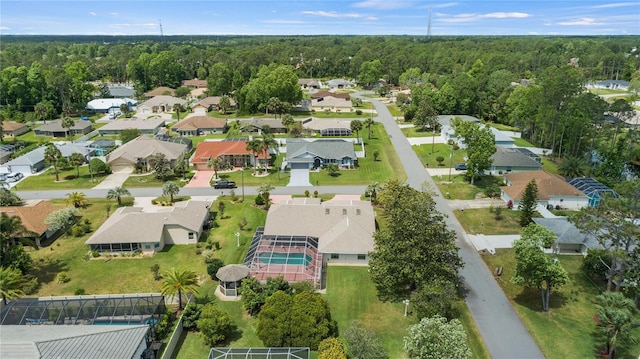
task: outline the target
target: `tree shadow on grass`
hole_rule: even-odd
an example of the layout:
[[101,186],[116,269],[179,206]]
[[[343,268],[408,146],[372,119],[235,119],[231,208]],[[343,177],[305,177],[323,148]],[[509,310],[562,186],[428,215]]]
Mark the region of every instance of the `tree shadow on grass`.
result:
[[33,272],[38,279],[39,283],[49,283],[55,280],[58,273],[68,270],[68,266],[66,262],[59,259],[52,259],[42,259],[34,263],[34,267]]
[[218,344],[218,346],[223,347],[227,347],[231,345],[231,343],[237,341],[241,339],[243,335],[243,331],[236,325],[232,324],[229,335],[225,338],[225,340]]
[[[528,308],[534,311],[538,311],[542,312],[542,297],[539,290],[536,288],[530,288],[522,290],[522,292],[514,297],[514,301],[518,304]],[[552,291],[550,296],[549,307],[550,310],[562,308],[568,303],[569,299],[564,293],[560,292],[556,292]]]

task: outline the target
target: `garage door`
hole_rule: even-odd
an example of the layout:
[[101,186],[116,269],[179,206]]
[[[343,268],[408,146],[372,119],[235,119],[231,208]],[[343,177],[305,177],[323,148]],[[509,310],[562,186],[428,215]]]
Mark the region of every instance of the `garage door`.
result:
[[307,163],[291,163],[290,183],[286,186],[306,187],[311,186],[309,179],[309,168]]

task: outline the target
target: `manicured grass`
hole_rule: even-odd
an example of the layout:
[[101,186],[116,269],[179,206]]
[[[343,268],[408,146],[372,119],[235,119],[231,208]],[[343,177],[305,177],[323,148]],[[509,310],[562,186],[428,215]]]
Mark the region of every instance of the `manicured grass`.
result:
[[321,118],[329,118],[352,119],[358,119],[363,121],[370,117],[370,112],[364,112],[359,115],[355,112],[359,109],[362,110],[372,109],[373,105],[369,104],[370,108],[367,106],[367,102],[364,102],[362,107],[354,108],[353,112],[337,112],[317,111],[293,112],[292,114],[295,120],[300,120],[306,118],[312,117]]
[[80,189],[88,189],[94,187],[104,179],[107,175],[105,174],[93,174],[93,183],[91,180],[92,177],[89,173],[89,168],[87,164],[79,167],[80,177],[77,177],[77,173],[76,169],[72,167],[64,170],[59,170],[58,174],[60,181],[56,182],[55,179],[55,174],[52,167],[39,174],[24,178],[18,185],[18,190],[44,190],[67,189],[71,189],[75,190]]
[[[453,148],[447,144],[439,143],[435,143],[435,145],[430,143],[417,146],[412,146],[412,147],[418,156],[423,165],[430,167],[436,167],[449,168],[457,163],[465,163],[464,158],[467,154],[466,151],[461,149],[453,151],[453,159],[449,159]],[[444,159],[442,166],[438,166],[436,158],[441,155]],[[432,147],[436,151],[432,153]]]
[[[366,158],[358,158],[358,168],[353,170],[340,170],[338,175],[334,177],[330,176],[326,170],[310,173],[310,180],[312,184],[327,185],[367,185],[373,182],[378,182],[382,183],[391,179],[397,179],[404,180],[406,177],[403,167],[382,125],[378,123],[374,123],[372,127],[372,138],[368,140],[368,129],[364,128],[360,133],[365,143]],[[379,151],[378,161],[374,161],[373,154],[375,150]],[[355,147],[359,150],[359,145]]]
[[[130,175],[124,183],[122,187],[129,188],[137,188],[158,187],[162,187],[165,182],[160,180],[156,178],[154,172],[149,174],[141,174],[143,175],[134,174]],[[175,176],[167,181],[172,181],[181,187],[188,183],[187,181],[182,181],[182,176]]]
[[[470,200],[475,199],[477,195],[484,196],[485,189],[490,188],[499,188],[502,184],[502,178],[495,176],[483,176],[478,178],[474,181],[474,185],[471,185],[464,175],[454,175],[451,182],[447,181],[436,181],[436,184],[444,196],[448,199]],[[443,179],[448,179],[448,176],[442,176]]]
[[235,181],[238,188],[235,189],[236,194],[241,194],[241,189],[244,175],[244,186],[259,186],[263,184],[269,184],[275,186],[286,186],[289,182],[290,176],[290,172],[282,172],[278,173],[277,168],[280,168],[279,164],[283,155],[280,155],[274,166],[269,167],[269,175],[265,176],[253,176],[253,169],[246,169],[243,174],[240,170],[229,172],[219,172],[218,174],[220,178],[229,180],[230,181]]
[[503,124],[497,123],[488,123],[489,126],[495,128],[499,130],[504,131],[520,132],[520,130],[519,128]]
[[[192,140],[192,145],[194,149],[196,148],[198,144],[202,142],[206,139],[223,139],[227,137],[226,133],[222,134],[209,134],[201,136],[196,136],[186,137],[191,140]],[[178,137],[180,136],[176,136],[174,133],[174,137]]]
[[405,128],[401,128],[402,133],[407,137],[428,137],[430,138],[434,136],[440,136],[440,132],[433,133],[430,129],[424,130],[420,127],[407,127]]
[[[503,275],[496,279],[513,305],[516,311],[544,354],[546,358],[596,358],[595,350],[602,346],[594,345],[594,336],[595,324],[593,318],[595,311],[595,296],[601,293],[604,289],[604,284],[595,285],[580,269],[583,260],[583,256],[559,256],[559,261],[568,272],[570,280],[568,284],[552,292],[550,300],[550,310],[547,314],[541,310],[541,300],[539,292],[534,288],[526,289],[511,282],[516,264],[512,249],[497,249],[496,255],[483,255],[484,260],[491,271],[498,266],[503,266]],[[636,358],[640,348],[640,342],[636,343],[620,343],[622,351],[617,353],[617,358]],[[640,335],[640,329],[635,329],[635,336]]]
[[542,170],[552,173],[558,174],[558,164],[555,160],[551,160],[550,158],[545,156],[541,156],[542,162],[542,166],[543,164]]
[[519,234],[521,229],[519,222],[520,211],[503,208],[501,215],[503,219],[495,220],[495,214],[490,212],[489,208],[476,209],[454,210],[453,213],[460,222],[466,233],[475,234],[496,235]]
[[626,96],[630,95],[629,94],[629,92],[621,90],[608,89],[604,88],[595,88],[591,87],[587,90],[597,95],[603,95],[618,94]]
[[398,106],[394,104],[389,104],[391,105],[387,105],[387,107],[393,117],[404,117],[404,113]]
[[537,147],[527,140],[522,138],[513,137],[514,141],[515,141],[514,144],[519,147]]

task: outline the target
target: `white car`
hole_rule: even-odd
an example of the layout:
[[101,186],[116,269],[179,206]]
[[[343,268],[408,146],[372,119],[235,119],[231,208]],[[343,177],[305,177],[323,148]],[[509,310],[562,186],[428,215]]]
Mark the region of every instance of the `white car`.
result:
[[14,173],[11,173],[6,176],[5,181],[8,182],[17,182],[25,176],[22,173],[18,172]]

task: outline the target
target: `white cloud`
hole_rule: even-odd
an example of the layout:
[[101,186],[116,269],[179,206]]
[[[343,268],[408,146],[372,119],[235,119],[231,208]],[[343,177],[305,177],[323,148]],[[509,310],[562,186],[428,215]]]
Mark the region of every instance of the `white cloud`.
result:
[[351,6],[358,8],[364,8],[384,10],[388,10],[406,8],[410,7],[414,5],[414,3],[409,1],[400,1],[378,0],[366,0],[355,3]]
[[117,16],[120,14],[116,12],[110,12],[109,14],[113,16]]
[[605,23],[599,22],[594,18],[581,18],[579,19],[570,21],[566,21],[557,23],[557,25],[566,26],[586,26],[601,25],[605,25]]
[[368,16],[360,14],[354,13],[338,13],[334,11],[302,11],[302,14],[307,15],[322,17],[337,18],[349,18],[369,20],[377,20],[377,18],[372,16]]
[[9,27],[4,26],[0,26],[0,31],[7,31],[12,29]]
[[149,28],[147,29],[159,27],[158,26],[158,24],[152,23],[142,23],[138,24],[122,23],[118,23],[116,24],[109,24],[108,27],[116,29],[125,28]]
[[95,16],[97,15],[97,13],[92,11],[93,12],[89,12],[90,15]]
[[625,7],[632,6],[637,7],[639,3],[635,2],[622,2],[620,3],[614,3],[610,4],[596,5],[589,8],[591,8],[595,9],[610,8]]
[[518,19],[531,17],[532,15],[527,13],[517,12],[493,12],[495,13],[479,14],[471,13],[463,14],[451,15],[439,13],[435,15],[442,18],[438,21],[449,23],[454,23],[471,22],[483,19]]
[[262,23],[275,24],[305,24],[305,22],[304,21],[296,20],[264,20],[266,21],[261,21]]
[[435,9],[452,7],[455,6],[456,6],[460,4],[456,2],[451,2],[449,3],[444,3],[432,5],[429,5],[430,7]]

